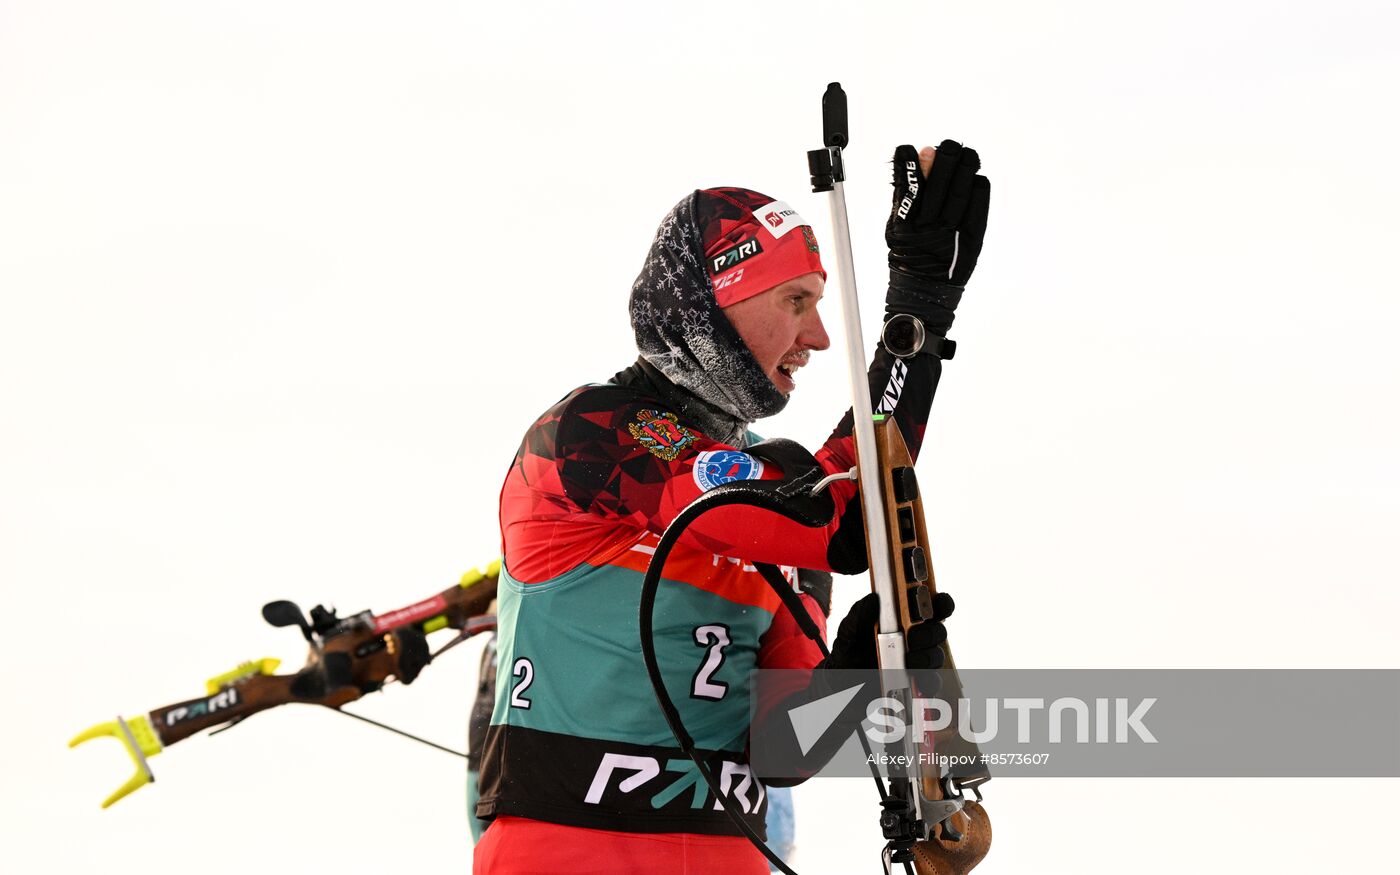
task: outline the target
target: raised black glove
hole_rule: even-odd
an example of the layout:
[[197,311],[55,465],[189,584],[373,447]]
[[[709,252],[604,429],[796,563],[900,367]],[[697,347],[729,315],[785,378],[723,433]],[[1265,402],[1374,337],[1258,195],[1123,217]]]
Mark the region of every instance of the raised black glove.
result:
[[[830,647],[830,655],[822,664],[822,668],[840,670],[870,670],[878,667],[875,635],[879,617],[879,603],[877,594],[871,593],[856,602],[839,625],[836,637]],[[954,611],[954,602],[950,594],[939,592],[933,600],[934,618],[914,626],[906,637],[906,667],[911,670],[940,669],[945,659],[939,646],[948,636],[943,622]]]
[[975,267],[982,248],[987,222],[990,185],[987,178],[978,174],[980,159],[975,150],[946,139],[939,145],[928,179],[922,179],[918,153],[911,145],[901,145],[894,151],[893,170],[894,197],[886,231],[891,279],[887,300],[887,315],[906,312],[921,318],[931,333],[945,337],[964,288]]

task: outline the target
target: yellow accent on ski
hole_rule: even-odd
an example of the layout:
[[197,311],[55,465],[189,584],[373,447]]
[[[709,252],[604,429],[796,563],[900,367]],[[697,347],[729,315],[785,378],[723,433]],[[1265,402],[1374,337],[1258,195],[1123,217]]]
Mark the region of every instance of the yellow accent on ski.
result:
[[146,716],[139,716],[128,721],[119,717],[114,721],[93,725],[76,736],[67,744],[71,748],[94,738],[109,736],[116,738],[123,744],[136,767],[135,773],[118,789],[103,802],[101,807],[105,809],[146,784],[153,782],[154,778],[146,759],[163,751],[163,746]]
[[448,620],[446,615],[440,615],[425,621],[423,628],[424,634],[430,634],[441,629],[446,628],[448,624]]
[[211,678],[206,681],[206,690],[209,695],[217,694],[221,689],[247,677],[255,675],[273,675],[280,664],[280,659],[274,658],[262,658],[262,659],[244,662],[234,669]]
[[463,588],[469,587],[487,577],[498,577],[501,565],[501,559],[496,559],[488,565],[485,573],[474,567],[463,574],[459,582],[459,586]]

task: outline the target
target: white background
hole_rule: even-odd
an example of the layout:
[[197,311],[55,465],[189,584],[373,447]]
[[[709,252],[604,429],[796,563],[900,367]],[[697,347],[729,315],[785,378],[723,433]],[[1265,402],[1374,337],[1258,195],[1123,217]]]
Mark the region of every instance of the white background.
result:
[[[804,151],[820,145],[819,94],[834,79],[851,95],[850,200],[869,344],[880,311],[890,149],[954,136],[980,149],[994,189],[988,243],[952,334],[962,345],[945,373],[921,463],[941,584],[959,599],[953,626],[960,664],[979,667],[1400,667],[1394,633],[1400,486],[1395,258],[1397,14],[1386,2],[515,4],[314,2],[60,2],[0,3],[0,556],[9,682],[0,758],[0,832],[6,871],[241,872],[468,870],[461,763],[319,709],[278,708],[216,738],[194,738],[152,760],[160,781],[104,813],[97,806],[129,767],[115,741],[63,747],[84,726],[199,694],[205,678],[261,655],[301,663],[300,637],[262,624],[258,607],[275,597],[386,611],[438,591],[497,554],[497,490],[524,428],[571,386],[608,377],[634,357],[624,301],[659,217],[692,188],[744,184],[791,202],[830,240],[825,202],[808,190]],[[997,841],[981,872],[1374,871],[1388,866],[1394,781],[1006,780],[987,788]],[[856,781],[817,781],[797,791],[799,870],[878,872],[874,788]],[[463,744],[476,647],[355,708],[455,745]],[[788,410],[759,429],[817,445],[846,405],[839,355],[817,355]],[[838,615],[866,585],[840,580]]]

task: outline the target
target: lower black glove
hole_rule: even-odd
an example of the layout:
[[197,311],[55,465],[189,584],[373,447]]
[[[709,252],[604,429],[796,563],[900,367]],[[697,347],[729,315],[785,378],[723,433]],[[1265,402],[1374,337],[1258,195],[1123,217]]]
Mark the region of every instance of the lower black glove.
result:
[[[837,635],[830,648],[830,655],[820,667],[838,670],[868,670],[878,668],[875,636],[879,618],[879,603],[877,594],[871,593],[856,602],[838,627]],[[906,667],[912,670],[937,669],[942,667],[945,658],[939,645],[947,639],[947,631],[942,621],[951,615],[955,606],[951,596],[941,592],[933,598],[934,618],[912,627],[906,637]]]
[[[798,742],[792,721],[794,702],[799,706],[826,697],[837,691],[832,687],[849,688],[851,679],[843,676],[839,681],[825,670],[856,670],[872,672],[878,667],[875,636],[879,615],[878,596],[872,593],[857,601],[840,624],[828,656],[812,673],[809,687],[791,699],[768,708],[759,708],[762,722],[750,728],[750,757],[764,783],[770,786],[792,786],[817,772],[859,728],[865,712],[865,702],[859,698],[851,701],[825,729],[816,743]],[[953,612],[954,604],[950,596],[940,592],[934,600],[935,618],[915,626],[907,637],[906,666],[911,669],[937,669],[943,665],[943,654],[938,645],[947,638],[943,621]],[[869,689],[878,696],[880,687],[877,679]],[[773,715],[783,715],[782,719],[774,720]]]

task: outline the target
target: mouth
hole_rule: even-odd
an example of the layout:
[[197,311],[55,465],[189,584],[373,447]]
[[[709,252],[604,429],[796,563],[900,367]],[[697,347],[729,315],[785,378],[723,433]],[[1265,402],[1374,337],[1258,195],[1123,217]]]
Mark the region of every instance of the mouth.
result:
[[786,356],[774,369],[773,381],[778,389],[785,394],[791,393],[796,387],[795,377],[796,371],[806,365],[810,354],[805,352]]

